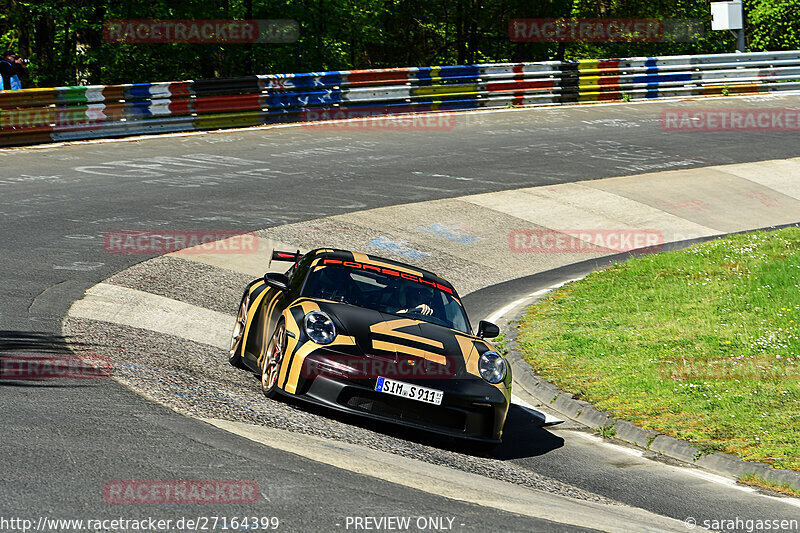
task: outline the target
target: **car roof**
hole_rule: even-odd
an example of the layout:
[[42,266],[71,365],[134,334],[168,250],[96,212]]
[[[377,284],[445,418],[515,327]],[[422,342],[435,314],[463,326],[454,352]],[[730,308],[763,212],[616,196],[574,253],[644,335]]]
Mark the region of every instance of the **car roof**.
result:
[[451,283],[437,275],[427,270],[408,264],[374,255],[340,249],[326,248],[321,248],[310,251],[307,255],[313,254],[317,257],[335,259],[343,261],[362,263],[377,266],[392,267],[399,271],[408,273],[445,286],[455,290]]

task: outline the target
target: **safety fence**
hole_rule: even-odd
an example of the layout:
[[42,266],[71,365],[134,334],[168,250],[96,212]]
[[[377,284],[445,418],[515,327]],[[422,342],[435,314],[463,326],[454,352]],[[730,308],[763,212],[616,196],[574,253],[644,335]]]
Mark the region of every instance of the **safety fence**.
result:
[[493,64],[401,68],[250,76],[237,78],[98,86],[77,86],[0,92],[0,146],[250,126],[396,114],[522,106],[531,106],[702,95],[723,95],[800,89],[800,51],[754,53]]

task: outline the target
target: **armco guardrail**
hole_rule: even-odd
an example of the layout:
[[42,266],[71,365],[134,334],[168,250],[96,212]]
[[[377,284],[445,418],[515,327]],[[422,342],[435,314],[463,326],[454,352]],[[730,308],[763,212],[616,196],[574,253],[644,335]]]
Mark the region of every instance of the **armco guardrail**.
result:
[[0,145],[22,145],[48,142],[261,125],[275,123],[322,120],[344,115],[348,117],[515,106],[529,106],[699,95],[715,95],[800,89],[800,51],[654,57],[559,62],[517,63],[426,67],[249,76],[240,78],[101,86],[82,86],[0,92]]

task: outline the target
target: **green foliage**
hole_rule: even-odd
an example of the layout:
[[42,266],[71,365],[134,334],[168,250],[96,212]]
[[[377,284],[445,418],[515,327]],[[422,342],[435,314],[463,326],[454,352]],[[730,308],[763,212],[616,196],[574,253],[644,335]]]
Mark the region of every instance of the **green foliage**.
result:
[[599,427],[598,431],[602,437],[607,438],[613,438],[616,434],[615,422],[611,424]]
[[[251,74],[483,62],[522,61],[729,52],[735,48],[735,38],[727,32],[711,32],[709,3],[690,0],[358,0],[189,0],[179,3],[165,0],[0,0],[0,47],[14,47],[31,60],[25,86],[42,86],[84,84],[106,84],[238,76]],[[105,42],[102,32],[103,22],[110,19],[251,19],[295,18],[300,24],[300,40],[291,44],[124,44]],[[515,18],[554,18],[570,16],[592,18],[615,17],[630,18],[697,19],[704,25],[706,35],[695,42],[627,43],[514,43],[508,37],[508,22]],[[753,51],[800,48],[800,0],[745,0],[748,13],[748,48]]]
[[757,0],[750,3],[747,23],[752,29],[748,32],[751,50],[790,50],[800,48],[800,19],[798,15],[800,11],[800,0]]

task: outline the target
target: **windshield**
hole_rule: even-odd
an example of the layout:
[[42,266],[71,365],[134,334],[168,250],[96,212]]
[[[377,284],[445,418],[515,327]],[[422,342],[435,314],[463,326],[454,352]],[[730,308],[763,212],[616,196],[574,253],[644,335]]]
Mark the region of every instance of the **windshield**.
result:
[[353,268],[333,265],[316,266],[309,276],[303,291],[303,296],[341,302],[378,311],[421,320],[451,328],[466,333],[470,333],[466,315],[460,303],[453,295],[430,285],[370,270],[357,270]]

